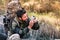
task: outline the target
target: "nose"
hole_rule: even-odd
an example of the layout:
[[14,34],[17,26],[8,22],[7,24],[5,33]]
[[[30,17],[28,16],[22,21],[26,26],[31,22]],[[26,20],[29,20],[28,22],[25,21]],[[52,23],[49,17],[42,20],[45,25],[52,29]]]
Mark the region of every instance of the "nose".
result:
[[28,19],[28,17],[25,18]]

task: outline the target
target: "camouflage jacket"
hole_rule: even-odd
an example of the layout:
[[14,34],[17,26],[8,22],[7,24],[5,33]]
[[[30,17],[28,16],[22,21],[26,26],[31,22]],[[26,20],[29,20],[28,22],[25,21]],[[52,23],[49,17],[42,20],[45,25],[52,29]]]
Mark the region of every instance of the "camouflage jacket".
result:
[[[16,33],[20,35],[20,38],[27,38],[23,36],[25,36],[25,34],[26,36],[29,31],[28,27],[30,19],[29,20],[29,17],[27,21],[20,21],[18,22],[19,24],[20,25],[16,24],[14,29],[12,31],[13,34]],[[32,28],[32,29],[36,30],[39,29],[39,25],[37,21]]]

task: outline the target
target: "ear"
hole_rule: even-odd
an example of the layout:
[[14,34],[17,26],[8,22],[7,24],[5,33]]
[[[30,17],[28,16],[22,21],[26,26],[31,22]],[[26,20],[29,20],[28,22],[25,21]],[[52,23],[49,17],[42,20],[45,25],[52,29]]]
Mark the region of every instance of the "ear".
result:
[[19,16],[19,20],[23,20],[20,18]]

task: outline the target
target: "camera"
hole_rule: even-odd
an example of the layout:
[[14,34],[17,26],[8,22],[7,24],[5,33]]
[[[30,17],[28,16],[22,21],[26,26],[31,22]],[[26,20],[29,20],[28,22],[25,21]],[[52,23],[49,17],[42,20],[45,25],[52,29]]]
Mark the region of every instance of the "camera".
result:
[[8,23],[10,22],[10,18],[9,20],[6,16],[3,18],[3,23],[9,24]]
[[[32,29],[34,30],[38,30],[39,28],[39,26],[38,21],[36,21],[33,26]],[[35,20],[36,18],[37,17],[33,16],[32,15],[31,20]]]
[[32,15],[31,20],[35,20],[36,18],[37,17],[33,16]]
[[4,27],[9,30],[10,23],[9,25],[10,22],[10,18],[9,20],[5,15],[3,19]]

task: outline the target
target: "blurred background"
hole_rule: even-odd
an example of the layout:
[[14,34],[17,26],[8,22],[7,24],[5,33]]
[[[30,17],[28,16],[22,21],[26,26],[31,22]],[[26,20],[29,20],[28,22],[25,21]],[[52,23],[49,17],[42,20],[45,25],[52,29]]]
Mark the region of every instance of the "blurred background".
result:
[[[40,31],[50,35],[52,38],[54,35],[54,38],[60,38],[60,0],[19,0],[20,4],[24,9],[25,7],[25,9],[27,12],[29,16],[29,17],[34,16],[38,19],[40,27]],[[7,4],[12,0],[0,0],[0,15],[6,14],[5,13],[5,12],[7,9]]]

